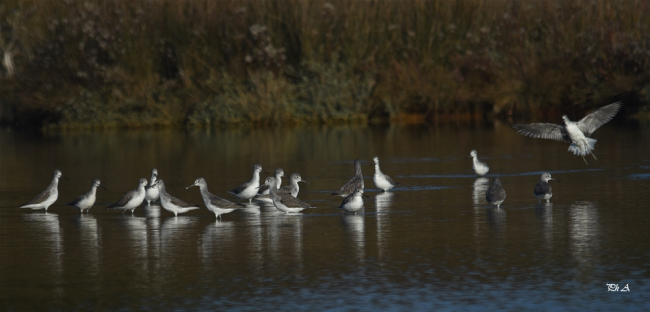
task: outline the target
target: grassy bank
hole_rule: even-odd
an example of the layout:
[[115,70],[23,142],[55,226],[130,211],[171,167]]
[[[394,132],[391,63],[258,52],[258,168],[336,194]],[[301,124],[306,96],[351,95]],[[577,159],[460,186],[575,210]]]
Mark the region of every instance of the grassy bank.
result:
[[650,2],[638,0],[570,1],[540,0],[341,1],[187,0],[149,1],[67,1],[7,0],[0,4],[2,71],[0,81],[0,123],[18,126],[54,128],[80,128],[203,126],[232,124],[309,123],[409,120],[423,121],[445,118],[468,119],[489,115],[550,117],[566,112],[577,114],[621,98],[640,105],[642,111],[647,110],[650,93]]

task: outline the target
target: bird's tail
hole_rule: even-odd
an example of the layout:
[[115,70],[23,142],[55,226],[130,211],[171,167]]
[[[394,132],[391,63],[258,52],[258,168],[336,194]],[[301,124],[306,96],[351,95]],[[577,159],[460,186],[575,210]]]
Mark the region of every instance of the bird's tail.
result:
[[591,154],[592,151],[595,147],[595,145],[597,141],[596,139],[589,138],[585,138],[585,142],[584,140],[585,145],[586,145],[584,149],[582,149],[577,145],[573,142],[569,147],[568,151],[572,152],[574,155],[579,156],[585,156]]

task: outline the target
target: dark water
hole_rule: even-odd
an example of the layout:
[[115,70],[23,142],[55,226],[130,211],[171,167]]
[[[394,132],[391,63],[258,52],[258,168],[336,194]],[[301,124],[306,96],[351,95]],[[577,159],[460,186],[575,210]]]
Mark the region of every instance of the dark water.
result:
[[[463,310],[503,309],[576,310],[648,309],[650,300],[650,208],[647,201],[650,184],[650,127],[609,124],[595,132],[597,161],[588,157],[589,165],[567,151],[568,144],[522,137],[503,124],[475,126],[449,124],[437,126],[347,127],[247,130],[150,131],[32,135],[0,130],[0,310],[257,310],[296,309],[335,310],[440,309]],[[199,175],[206,179],[213,194],[235,201],[227,192],[249,178],[254,164],[260,162],[268,173],[281,166],[287,174],[298,172],[312,184],[302,185],[300,198],[319,207],[299,215],[285,215],[268,206],[225,214],[221,223],[203,207],[197,187],[185,190]],[[171,194],[193,203],[201,203],[202,209],[177,217],[157,207],[147,210],[138,207],[134,216],[102,208],[137,186],[137,179],[147,177],[155,166]],[[337,208],[342,198],[328,195],[354,175],[353,159],[365,159],[366,191],[365,208],[360,215],[345,215]],[[467,155],[476,148],[481,159],[490,165],[490,175],[499,174],[508,195],[501,209],[489,209],[484,198],[485,181],[474,178]],[[16,208],[43,190],[57,167],[70,179],[59,182],[59,200],[46,213]],[[108,190],[98,190],[98,204],[85,216],[64,204],[87,191],[93,178],[99,178]],[[531,192],[542,171],[549,171],[562,183],[555,183],[552,205],[538,205]],[[401,183],[392,193],[378,193],[371,180],[371,158],[379,155],[383,171]],[[630,292],[608,292],[608,282],[629,288]]]

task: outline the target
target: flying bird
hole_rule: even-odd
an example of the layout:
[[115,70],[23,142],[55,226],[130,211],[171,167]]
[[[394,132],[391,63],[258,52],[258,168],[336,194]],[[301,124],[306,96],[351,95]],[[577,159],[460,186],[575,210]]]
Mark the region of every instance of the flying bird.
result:
[[587,162],[584,156],[591,154],[596,159],[593,153],[595,146],[596,140],[589,137],[593,132],[603,125],[611,120],[621,108],[622,102],[615,102],[599,109],[589,114],[577,122],[572,121],[565,115],[562,116],[564,124],[539,123],[525,124],[518,124],[512,125],[512,128],[521,134],[527,136],[534,138],[550,139],[570,143],[568,150],[578,156],[582,156],[586,164]]

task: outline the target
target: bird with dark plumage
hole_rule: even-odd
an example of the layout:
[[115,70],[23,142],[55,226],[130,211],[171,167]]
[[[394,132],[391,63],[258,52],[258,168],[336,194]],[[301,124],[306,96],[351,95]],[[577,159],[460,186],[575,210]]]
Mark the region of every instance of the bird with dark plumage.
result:
[[534,190],[534,196],[538,199],[538,203],[545,199],[548,204],[550,202],[550,198],[553,196],[552,191],[552,186],[548,182],[552,180],[559,182],[559,181],[551,177],[551,173],[545,172],[541,174],[539,182],[535,185]]
[[500,204],[505,200],[506,194],[505,190],[502,186],[499,178],[494,176],[492,184],[489,187],[486,192],[486,199],[490,206],[497,206],[497,208],[500,208]]
[[360,188],[363,192],[364,186],[364,180],[362,172],[361,161],[357,159],[354,161],[355,169],[355,176],[352,178],[337,191],[330,194],[332,195],[336,195],[340,196],[345,197],[351,194],[356,190]]

